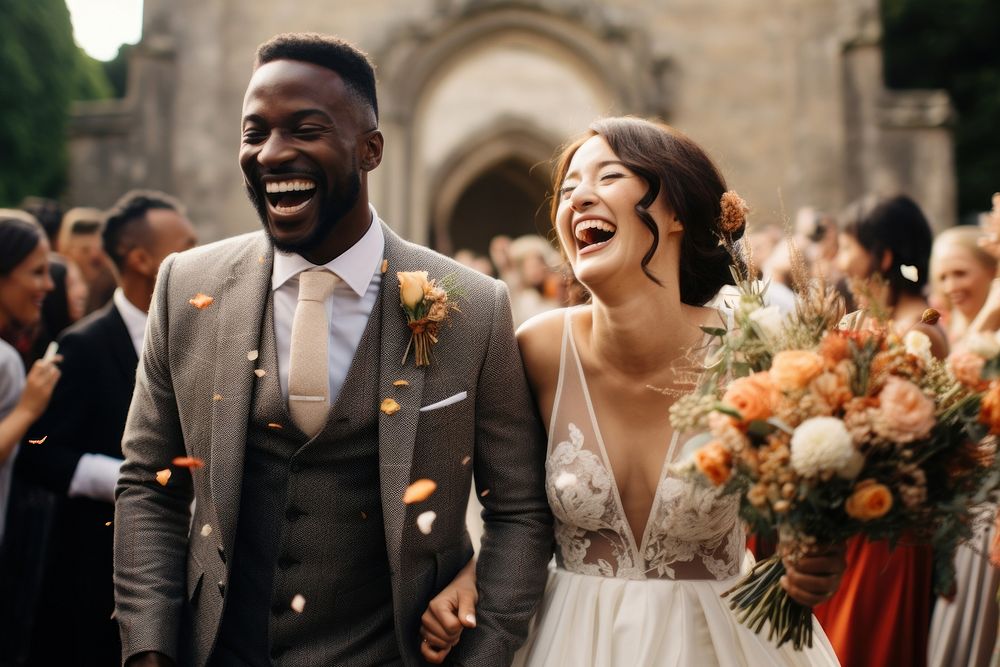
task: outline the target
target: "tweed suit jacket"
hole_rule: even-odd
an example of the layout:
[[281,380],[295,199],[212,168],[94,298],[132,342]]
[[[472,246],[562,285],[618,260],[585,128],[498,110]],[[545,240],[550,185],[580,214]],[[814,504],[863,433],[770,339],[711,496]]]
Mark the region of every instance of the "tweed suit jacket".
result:
[[[484,505],[485,532],[478,567],[477,629],[466,631],[451,657],[456,664],[507,665],[523,639],[544,587],[552,545],[551,517],[544,491],[544,435],[526,383],[513,332],[507,292],[503,285],[425,248],[404,241],[383,224],[387,269],[373,315],[382,317],[378,376],[379,398],[394,398],[401,408],[393,414],[379,413],[379,472],[386,544],[391,573],[396,637],[405,664],[419,665],[419,619],[430,599],[453,578],[471,554],[464,516],[472,473]],[[246,438],[255,365],[247,353],[259,347],[262,316],[271,293],[272,245],[260,231],[167,257],[160,270],[123,443],[125,458],[117,491],[115,530],[115,576],[116,610],[123,646],[123,659],[150,649],[201,666],[209,659],[218,632],[238,516]],[[396,271],[425,270],[438,279],[451,273],[467,294],[438,339],[430,367],[416,368],[412,355],[402,364],[410,333],[400,306]],[[418,477],[433,477],[439,489],[425,504],[405,505],[400,501],[407,486]],[[429,509],[438,513],[429,536],[416,528],[416,516]],[[170,465],[177,455],[202,458],[205,467],[192,471]],[[213,297],[213,303],[202,310],[188,302],[199,292]],[[420,410],[463,394],[465,398],[439,409]],[[156,483],[156,472],[173,468],[167,485]],[[195,517],[190,516],[191,499],[196,499]]]

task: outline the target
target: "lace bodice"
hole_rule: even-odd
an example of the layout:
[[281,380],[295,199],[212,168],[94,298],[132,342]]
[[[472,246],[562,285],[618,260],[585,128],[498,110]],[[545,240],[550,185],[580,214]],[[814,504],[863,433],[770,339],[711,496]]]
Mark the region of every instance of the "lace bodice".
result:
[[722,496],[715,490],[675,476],[671,469],[690,434],[673,433],[645,529],[638,542],[628,523],[605,448],[570,325],[572,310],[568,310],[564,326],[559,379],[550,420],[548,452],[546,463],[546,492],[554,515],[558,565],[572,572],[618,578],[725,579],[738,574],[745,546],[743,529],[738,519],[738,499],[734,495]]

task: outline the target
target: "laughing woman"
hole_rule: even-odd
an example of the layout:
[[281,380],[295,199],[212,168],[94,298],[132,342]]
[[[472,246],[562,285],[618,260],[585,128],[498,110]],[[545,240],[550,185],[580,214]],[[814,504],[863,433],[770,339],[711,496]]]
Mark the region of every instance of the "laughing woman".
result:
[[[30,215],[17,211],[0,209],[0,330],[6,331],[38,323],[44,298],[54,287],[48,268],[49,246],[43,229]],[[2,542],[13,459],[18,445],[30,426],[44,412],[60,373],[55,361],[41,359],[35,362],[26,377],[20,356],[10,344],[0,338],[0,542]]]
[[[722,199],[731,197],[718,170],[698,145],[668,126],[633,118],[600,120],[562,153],[555,172],[552,220],[563,251],[577,277],[593,296],[591,304],[540,315],[521,326],[518,337],[534,396],[549,433],[546,469],[548,498],[555,517],[556,564],[530,638],[514,662],[529,665],[619,666],[756,665],[836,665],[836,655],[817,625],[815,647],[800,652],[776,646],[739,623],[720,594],[735,584],[749,566],[736,495],[723,495],[676,476],[671,470],[692,434],[672,431],[667,413],[674,397],[690,389],[707,342],[700,326],[718,324],[720,312],[704,306],[730,278],[731,257],[722,245]],[[440,663],[461,633],[473,631],[474,569],[471,564],[431,604],[424,618],[424,657]],[[835,550],[790,562],[785,588],[794,599],[810,606],[830,597],[844,568],[841,552]],[[725,227],[737,238],[743,234],[743,219]]]

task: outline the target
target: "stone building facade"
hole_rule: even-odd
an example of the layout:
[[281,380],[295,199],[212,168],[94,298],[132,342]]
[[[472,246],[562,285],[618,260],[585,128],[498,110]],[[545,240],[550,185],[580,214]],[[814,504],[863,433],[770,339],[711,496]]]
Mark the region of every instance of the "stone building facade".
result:
[[603,114],[630,114],[661,117],[702,144],[717,161],[729,181],[754,206],[752,224],[779,223],[803,204],[834,211],[865,192],[908,192],[921,203],[937,228],[955,222],[955,181],[947,94],[937,91],[889,91],[883,85],[877,0],[608,0],[599,4],[580,0],[372,0],[361,2],[303,0],[293,3],[248,3],[237,0],[146,0],[143,37],[131,60],[127,98],[77,106],[71,139],[71,203],[104,206],[130,187],[156,187],[179,195],[207,241],[258,227],[237,164],[240,110],[255,47],[276,32],[305,30],[334,33],[362,46],[377,64],[385,160],[372,177],[372,198],[382,217],[408,238],[447,251],[482,246],[493,234],[546,230],[549,162],[559,145]]

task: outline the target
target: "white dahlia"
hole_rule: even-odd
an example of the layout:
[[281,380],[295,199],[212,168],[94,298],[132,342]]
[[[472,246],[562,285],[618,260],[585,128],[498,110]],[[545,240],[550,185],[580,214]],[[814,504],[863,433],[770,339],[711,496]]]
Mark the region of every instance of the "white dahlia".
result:
[[790,441],[790,462],[795,471],[805,477],[814,477],[824,472],[833,472],[845,477],[856,476],[860,469],[859,461],[863,463],[861,456],[854,447],[851,436],[841,419],[829,417],[815,417],[803,421],[795,430]]

